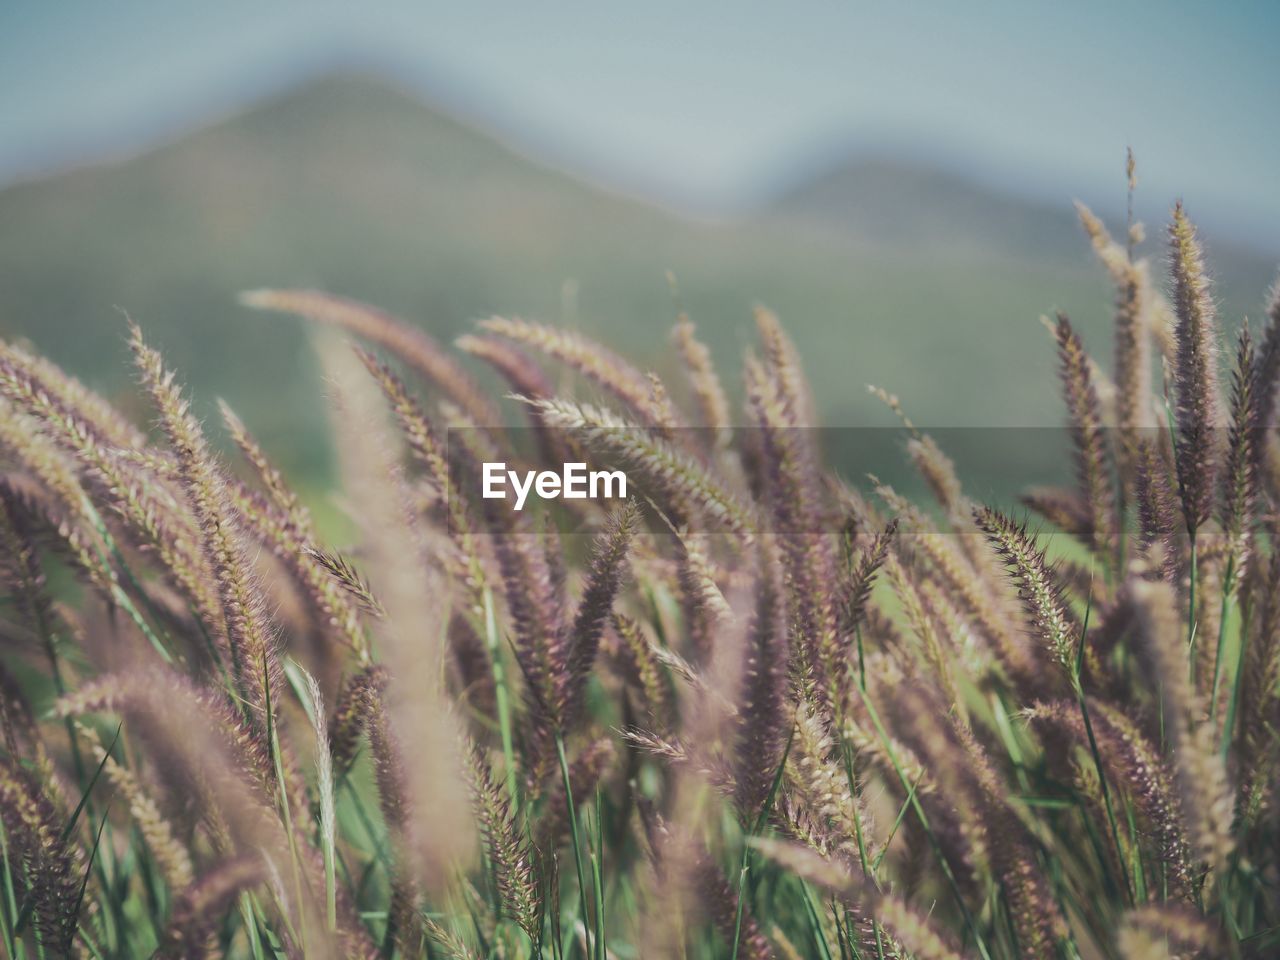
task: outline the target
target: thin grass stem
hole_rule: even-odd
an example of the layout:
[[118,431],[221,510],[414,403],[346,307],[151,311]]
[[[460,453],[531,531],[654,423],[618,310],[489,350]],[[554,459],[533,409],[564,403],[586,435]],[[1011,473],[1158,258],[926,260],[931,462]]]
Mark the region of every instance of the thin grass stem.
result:
[[580,906],[587,944],[590,949],[590,938],[586,933],[590,926],[591,921],[588,904],[588,892],[582,860],[580,834],[576,807],[573,798],[569,769],[564,747],[563,735],[557,730],[555,741],[557,753],[564,790],[578,885]]
[[510,703],[502,652],[498,637],[498,632],[492,588],[486,584],[482,591],[485,628],[486,648],[488,652],[495,689],[495,696],[499,727],[504,757],[505,781],[513,812],[519,809],[519,795],[511,719]]

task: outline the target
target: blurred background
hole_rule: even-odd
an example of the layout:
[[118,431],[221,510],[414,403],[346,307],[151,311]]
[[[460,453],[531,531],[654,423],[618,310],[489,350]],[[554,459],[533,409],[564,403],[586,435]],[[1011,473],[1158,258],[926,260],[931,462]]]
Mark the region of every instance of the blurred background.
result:
[[1227,324],[1260,314],[1280,253],[1278,4],[1270,3],[876,3],[395,3],[63,3],[0,7],[0,337],[25,339],[128,407],[131,383],[121,311],[135,317],[195,390],[202,411],[224,396],[300,482],[322,484],[328,468],[322,390],[300,321],[251,313],[235,302],[238,291],[261,286],[313,286],[369,301],[410,318],[446,341],[494,312],[578,326],[662,373],[673,367],[665,337],[678,309],[688,310],[732,381],[752,332],[751,305],[774,307],[798,341],[828,426],[872,426],[893,421],[865,389],[872,382],[898,393],[916,422],[934,426],[1021,426],[1059,423],[1053,353],[1039,315],[1064,308],[1102,359],[1110,354],[1111,291],[1071,210],[1075,197],[1124,230],[1126,146],[1138,156],[1137,213],[1148,225],[1147,255],[1163,259],[1162,228],[1177,196],[1203,228]]

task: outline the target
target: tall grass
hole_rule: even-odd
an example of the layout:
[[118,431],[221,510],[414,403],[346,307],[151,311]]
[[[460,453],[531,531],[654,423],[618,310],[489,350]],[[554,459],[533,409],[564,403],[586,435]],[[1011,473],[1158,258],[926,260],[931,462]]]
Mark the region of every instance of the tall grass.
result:
[[[237,462],[224,461],[160,354],[134,326],[129,339],[155,427],[134,424],[63,371],[19,344],[0,345],[0,823],[0,942],[7,957],[605,957],[1038,958],[1264,957],[1280,953],[1280,527],[1280,450],[1273,428],[1280,363],[1280,292],[1262,329],[1223,351],[1200,241],[1180,204],[1169,227],[1169,301],[1139,254],[1140,228],[1118,243],[1085,207],[1080,219],[1116,287],[1115,353],[1107,376],[1065,314],[1052,323],[1075,471],[1058,487],[1027,492],[1028,517],[972,500],[940,444],[908,420],[907,454],[937,502],[914,505],[883,484],[852,485],[824,466],[800,355],[776,317],[761,309],[741,377],[741,413],[685,315],[672,335],[687,381],[669,386],[579,333],[493,317],[451,351],[385,312],[313,291],[255,291],[245,302],[318,323],[352,543],[324,543],[310,513],[228,405],[221,413]],[[630,502],[569,504],[558,522],[479,498],[479,463],[497,459],[554,469],[570,458],[628,471]],[[486,392],[468,364],[485,363],[510,385],[507,399]],[[349,350],[332,328],[371,344]]]

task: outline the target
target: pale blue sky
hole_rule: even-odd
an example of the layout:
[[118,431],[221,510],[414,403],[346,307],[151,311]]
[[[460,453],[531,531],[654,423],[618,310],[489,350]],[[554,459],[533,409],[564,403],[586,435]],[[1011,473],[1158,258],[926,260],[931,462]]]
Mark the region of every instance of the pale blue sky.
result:
[[37,172],[109,149],[132,149],[227,110],[330,64],[354,64],[380,70],[541,156],[605,183],[678,205],[713,211],[749,202],[794,173],[852,148],[910,155],[1058,201],[1078,195],[1119,201],[1124,146],[1132,143],[1139,155],[1146,198],[1162,207],[1179,194],[1199,213],[1280,247],[1280,57],[1280,3],[1248,0],[1225,3],[1021,2],[644,2],[450,3],[402,2],[90,2],[15,0],[0,7],[0,180]]

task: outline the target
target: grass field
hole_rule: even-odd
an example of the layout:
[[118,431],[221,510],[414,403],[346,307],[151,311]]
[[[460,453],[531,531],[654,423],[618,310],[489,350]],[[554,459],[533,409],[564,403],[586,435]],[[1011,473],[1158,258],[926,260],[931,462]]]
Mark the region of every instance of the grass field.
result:
[[[228,469],[166,360],[137,325],[128,327],[140,422],[154,421],[153,435],[45,358],[14,345],[0,347],[1,569],[0,943],[11,957],[527,957],[1117,958],[1273,956],[1279,944],[1276,796],[1280,759],[1280,569],[1275,409],[1280,377],[1280,290],[1256,342],[1245,327],[1226,352],[1196,232],[1180,205],[1168,230],[1171,300],[1130,246],[1082,216],[1116,293],[1114,377],[1101,372],[1065,314],[1050,324],[1070,459],[1053,486],[1027,492],[1037,529],[970,494],[937,438],[902,420],[922,500],[873,478],[848,483],[825,464],[812,427],[819,394],[783,324],[760,308],[733,400],[690,320],[674,325],[671,387],[578,330],[494,317],[449,349],[374,307],[312,291],[255,290],[243,306],[313,323],[337,461],[335,497],[353,544],[334,545],[230,406],[218,415],[238,466]],[[550,469],[579,457],[630,475],[631,499],[566,507],[563,526],[478,496],[482,462],[531,459]],[[496,390],[469,374],[461,355],[488,364],[506,385]],[[524,437],[499,423],[508,415],[533,429]]]

